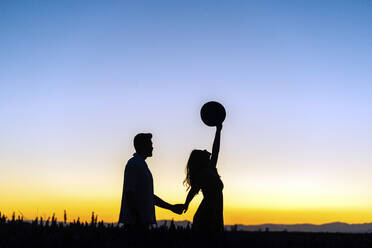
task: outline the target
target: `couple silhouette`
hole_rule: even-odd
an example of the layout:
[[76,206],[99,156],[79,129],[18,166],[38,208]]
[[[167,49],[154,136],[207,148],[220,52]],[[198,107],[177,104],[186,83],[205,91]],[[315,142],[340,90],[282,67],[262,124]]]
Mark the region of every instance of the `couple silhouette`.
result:
[[185,213],[188,209],[189,204],[196,194],[201,190],[203,194],[203,199],[196,212],[193,218],[192,230],[197,231],[219,232],[223,230],[224,225],[223,220],[223,184],[218,173],[216,168],[220,146],[220,141],[222,124],[216,125],[216,131],[211,154],[206,150],[193,150],[189,157],[186,168],[186,176],[184,183],[187,187],[188,192],[184,204],[169,204],[153,193],[153,178],[145,160],[152,155],[153,148],[151,139],[152,133],[140,133],[135,136],[133,142],[136,153],[127,162],[124,173],[124,181],[121,206],[119,218],[119,223],[123,223],[127,230],[146,231],[152,224],[156,224],[155,210],[155,206],[167,209],[177,214]]

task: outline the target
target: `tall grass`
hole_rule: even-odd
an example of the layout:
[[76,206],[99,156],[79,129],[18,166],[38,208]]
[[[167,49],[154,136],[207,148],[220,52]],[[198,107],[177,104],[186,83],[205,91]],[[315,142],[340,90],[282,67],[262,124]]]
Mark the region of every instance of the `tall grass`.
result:
[[10,218],[0,212],[0,248],[15,247],[51,247],[55,248],[64,247],[88,247],[92,248],[99,247],[149,247],[154,248],[159,247],[163,248],[174,247],[180,248],[185,247],[189,248],[208,247],[218,248],[221,247],[238,247],[265,248],[310,247],[314,248],[345,247],[349,248],[356,247],[360,248],[367,247],[372,247],[372,234],[320,233],[280,232],[249,232],[239,231],[233,228],[232,231],[217,234],[215,233],[196,233],[191,231],[189,226],[187,227],[176,226],[174,222],[155,227],[146,232],[138,233],[128,230],[117,224],[112,223],[108,224],[98,220],[98,216],[92,211],[90,222],[83,222],[78,218],[69,222],[67,212],[64,210],[63,221],[58,221],[55,214],[45,219],[38,217],[30,221],[24,220],[22,215],[17,215],[13,213]]

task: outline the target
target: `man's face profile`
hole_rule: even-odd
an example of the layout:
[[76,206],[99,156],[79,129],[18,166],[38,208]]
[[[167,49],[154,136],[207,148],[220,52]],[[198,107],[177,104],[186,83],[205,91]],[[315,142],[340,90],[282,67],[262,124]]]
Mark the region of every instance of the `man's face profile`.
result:
[[144,145],[144,151],[145,151],[147,156],[150,157],[152,157],[153,145],[152,141],[151,140],[151,139],[147,141]]
[[140,154],[146,158],[152,156],[153,147],[152,144],[153,144],[151,140],[152,136],[152,134],[150,133],[140,133],[136,135],[134,139],[134,145],[136,152]]

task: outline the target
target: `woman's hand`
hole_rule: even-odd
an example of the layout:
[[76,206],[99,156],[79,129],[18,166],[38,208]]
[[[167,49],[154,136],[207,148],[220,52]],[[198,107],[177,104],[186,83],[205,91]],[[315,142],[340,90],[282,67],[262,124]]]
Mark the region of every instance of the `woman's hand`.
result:
[[183,213],[186,213],[188,209],[188,204],[186,205],[184,205]]

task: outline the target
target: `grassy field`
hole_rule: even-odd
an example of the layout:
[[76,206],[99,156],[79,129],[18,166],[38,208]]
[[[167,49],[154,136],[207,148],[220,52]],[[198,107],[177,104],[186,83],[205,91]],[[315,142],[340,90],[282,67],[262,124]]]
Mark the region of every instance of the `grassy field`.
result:
[[228,231],[218,234],[211,234],[193,233],[190,228],[180,227],[173,225],[163,225],[152,229],[145,233],[135,233],[127,231],[115,224],[107,224],[97,221],[97,217],[92,213],[91,221],[82,223],[78,220],[68,223],[65,217],[63,222],[58,222],[56,218],[52,217],[45,220],[38,218],[32,221],[25,221],[19,216],[14,215],[8,218],[0,213],[0,248],[13,247],[163,247],[189,247],[193,248],[200,247],[267,247],[273,248],[290,247],[347,247],[368,248],[372,247],[372,234],[321,233],[281,232],[271,232],[267,231],[261,232]]

